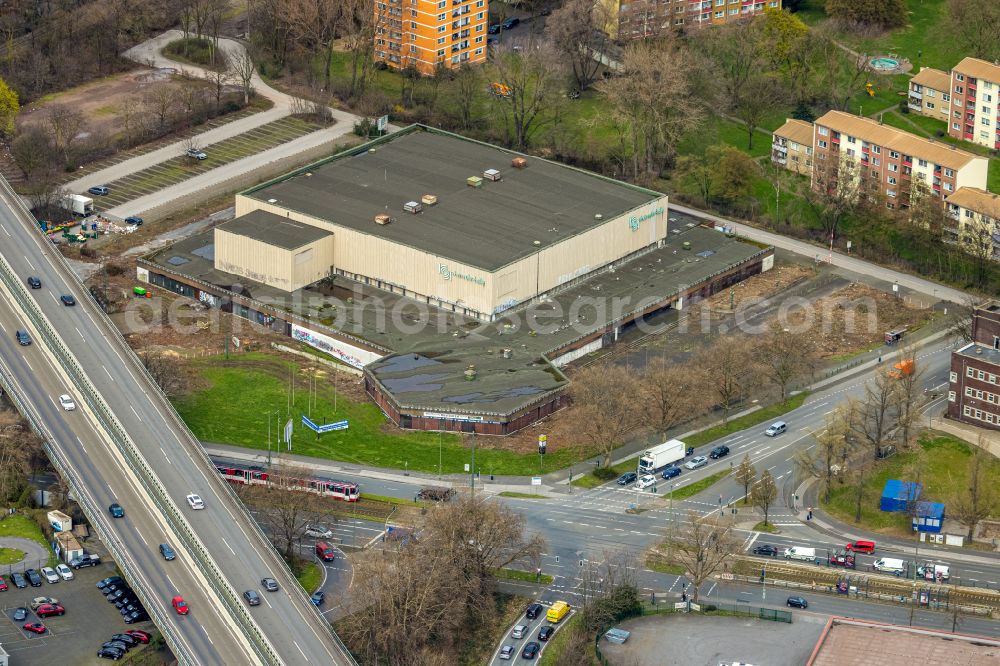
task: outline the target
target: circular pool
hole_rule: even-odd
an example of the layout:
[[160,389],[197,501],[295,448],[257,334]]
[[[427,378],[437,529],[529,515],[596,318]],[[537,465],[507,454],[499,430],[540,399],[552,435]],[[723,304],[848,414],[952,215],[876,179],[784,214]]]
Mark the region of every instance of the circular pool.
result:
[[870,60],[871,67],[877,71],[889,71],[897,69],[899,66],[898,60],[886,57],[878,57]]

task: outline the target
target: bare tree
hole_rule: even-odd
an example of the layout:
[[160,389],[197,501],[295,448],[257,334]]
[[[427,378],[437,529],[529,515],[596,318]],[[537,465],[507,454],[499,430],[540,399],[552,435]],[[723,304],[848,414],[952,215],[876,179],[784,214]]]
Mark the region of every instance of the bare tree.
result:
[[324,67],[323,73],[324,91],[329,92],[330,88],[333,48],[333,41],[336,37],[338,27],[344,24],[345,3],[340,0],[296,0],[286,3],[286,16],[294,32],[294,37],[303,45],[322,55]]
[[41,450],[41,441],[15,411],[3,410],[0,413],[0,502],[9,502],[15,500],[21,493],[27,482],[27,477],[31,471],[32,460]]
[[556,117],[556,106],[561,103],[562,81],[558,58],[549,48],[530,43],[520,51],[504,48],[495,48],[491,64],[497,83],[504,87],[506,94],[495,94],[494,108],[504,124],[507,143],[519,150],[525,149],[539,130],[553,122]]
[[949,0],[948,5],[952,34],[956,34],[971,51],[972,56],[991,62],[1000,60],[1000,5],[993,0]]
[[46,123],[50,131],[50,136],[54,147],[61,155],[64,164],[70,166],[72,161],[71,154],[71,148],[80,136],[86,124],[85,118],[82,113],[68,106],[53,106],[46,116]]
[[757,130],[768,115],[785,104],[784,95],[785,87],[781,80],[772,72],[759,71],[753,74],[746,87],[739,95],[731,100],[731,110],[744,123],[748,138],[747,149],[752,150],[754,137]]
[[586,561],[580,573],[580,583],[577,589],[583,600],[579,606],[582,612],[586,633],[590,635],[610,625],[625,614],[640,608],[636,573],[639,569],[634,553],[629,550],[604,551],[600,562]]
[[225,92],[226,87],[232,82],[233,76],[228,57],[225,53],[220,51],[217,55],[216,62],[217,68],[208,71],[207,77],[212,85],[215,99],[215,108],[216,112],[220,112],[222,108],[222,98]]
[[794,453],[794,463],[801,473],[823,480],[824,501],[829,501],[834,475],[846,473],[844,466],[847,451],[845,441],[848,427],[847,420],[848,414],[841,406],[826,416],[823,429],[812,433],[817,445],[811,449],[801,448]]
[[756,356],[758,364],[770,383],[779,389],[781,400],[784,401],[788,395],[788,389],[792,382],[813,370],[815,360],[813,356],[813,338],[815,334],[811,331],[804,334],[795,334],[775,324],[758,343],[759,352]]
[[698,417],[705,411],[701,381],[694,369],[686,364],[676,363],[664,358],[659,358],[647,364],[640,377],[642,402],[648,424],[659,432],[664,439],[668,431],[677,426]]
[[484,96],[485,83],[481,68],[470,66],[464,66],[454,71],[454,81],[448,106],[455,111],[462,128],[467,130],[472,128],[476,122],[479,108]]
[[272,469],[269,477],[270,485],[253,485],[241,487],[241,498],[247,503],[259,508],[259,520],[276,548],[291,567],[296,570],[299,564],[298,547],[305,528],[311,515],[316,512],[318,496],[302,490],[299,480],[311,478],[313,474],[309,469],[292,466],[284,466],[279,469]]
[[[348,93],[351,98],[361,97],[365,92],[373,74],[373,53],[376,35],[383,35],[387,28],[389,18],[386,10],[376,10],[376,2],[372,0],[344,0],[341,12],[341,21],[338,32],[343,38],[351,59],[351,77]],[[387,7],[386,3],[378,3],[382,7]]]
[[553,12],[546,22],[546,34],[560,55],[568,62],[579,90],[585,90],[593,83],[601,65],[599,56],[604,54],[612,41],[604,29],[609,21],[609,4],[592,0],[569,0]]
[[755,483],[757,471],[750,459],[749,454],[746,454],[742,461],[737,465],[733,471],[733,476],[736,481],[744,487],[744,504],[746,504],[750,498],[750,487]]
[[177,104],[177,94],[171,86],[157,85],[150,88],[143,94],[142,101],[149,114],[156,120],[158,131],[162,133],[166,130],[172,121]]
[[740,550],[740,544],[734,536],[731,527],[702,519],[698,513],[691,511],[672,545],[673,558],[685,568],[686,574],[692,585],[692,601],[699,602],[700,586]]
[[754,507],[758,509],[763,513],[764,519],[764,526],[768,525],[770,507],[776,499],[778,495],[778,490],[773,477],[768,470],[765,469],[758,480],[754,483],[751,492],[751,496]]
[[722,409],[724,422],[728,422],[728,418],[731,408],[748,393],[758,382],[759,373],[753,367],[755,360],[752,341],[745,336],[734,334],[719,338],[713,345],[704,348],[692,359],[692,363],[699,371],[699,376],[703,378],[706,388]]
[[997,487],[989,463],[989,457],[984,448],[986,444],[984,437],[980,435],[978,444],[972,447],[972,454],[968,462],[966,486],[963,490],[955,492],[948,500],[948,513],[968,529],[967,539],[972,541],[977,525],[983,520],[989,517],[997,507]]
[[883,446],[890,440],[890,434],[893,424],[893,406],[896,399],[895,394],[897,390],[895,380],[886,372],[878,372],[865,386],[865,395],[859,400],[850,400],[848,426],[853,439],[866,449],[873,458],[878,458]]
[[174,397],[185,394],[188,390],[188,379],[181,364],[176,357],[172,357],[163,352],[154,351],[149,347],[144,345],[138,352],[138,356],[156,383],[167,397]]
[[244,105],[249,105],[250,99],[254,92],[252,80],[256,70],[256,62],[249,48],[245,48],[230,59],[231,69],[234,76],[239,82],[243,92],[244,100]]
[[920,385],[923,381],[925,373],[922,366],[918,365],[916,350],[912,345],[905,344],[899,348],[896,355],[897,361],[890,376],[895,380],[895,388],[893,392],[896,426],[899,431],[898,440],[903,448],[910,448],[912,433],[919,416],[919,405],[922,394],[920,390]]
[[569,389],[573,402],[572,421],[578,425],[580,435],[601,452],[604,467],[610,467],[612,452],[637,425],[639,417],[638,407],[634,398],[638,388],[636,379],[632,372],[626,368],[611,364],[597,364],[585,368],[575,375]]

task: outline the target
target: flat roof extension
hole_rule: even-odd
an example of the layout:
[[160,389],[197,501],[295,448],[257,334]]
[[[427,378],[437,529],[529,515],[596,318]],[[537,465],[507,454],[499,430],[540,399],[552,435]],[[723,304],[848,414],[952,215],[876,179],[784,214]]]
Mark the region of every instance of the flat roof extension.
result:
[[256,210],[215,227],[217,229],[237,235],[250,237],[266,244],[289,250],[293,250],[330,235],[328,231],[261,210]]
[[[423,126],[416,125],[245,191],[243,195],[489,271],[493,271],[659,198],[661,194],[536,157],[521,154]],[[406,202],[419,202],[424,195],[436,195],[437,202],[416,215],[403,211]],[[473,176],[482,178],[486,169],[500,170],[503,180],[496,182],[484,179],[481,187],[470,187],[465,180]],[[385,212],[395,219],[388,225],[376,225],[374,217]],[[511,166],[511,159],[523,156],[528,166],[522,170]]]

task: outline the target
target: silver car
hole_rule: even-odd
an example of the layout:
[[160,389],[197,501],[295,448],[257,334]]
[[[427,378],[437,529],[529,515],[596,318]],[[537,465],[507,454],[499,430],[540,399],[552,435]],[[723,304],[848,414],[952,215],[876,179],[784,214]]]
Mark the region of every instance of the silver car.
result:
[[328,539],[333,537],[333,532],[328,528],[318,525],[307,525],[304,531],[305,535],[309,537]]
[[498,655],[500,659],[508,660],[512,659],[515,652],[515,648],[510,645],[504,645],[501,649]]
[[704,466],[708,464],[708,459],[704,456],[698,456],[685,463],[685,468],[691,470],[699,468]]
[[510,636],[515,639],[520,639],[524,638],[528,631],[528,627],[525,625],[521,625],[519,624],[514,627]]
[[46,566],[41,569],[41,573],[44,579],[49,583],[58,583],[60,579],[55,570],[51,568]]

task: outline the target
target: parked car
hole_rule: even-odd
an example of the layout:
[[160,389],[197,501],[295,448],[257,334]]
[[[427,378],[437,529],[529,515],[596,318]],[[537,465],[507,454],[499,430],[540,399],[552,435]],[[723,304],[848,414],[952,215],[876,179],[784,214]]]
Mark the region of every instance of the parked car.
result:
[[729,454],[731,450],[726,446],[722,445],[714,448],[710,451],[709,457],[713,459],[718,459],[723,457]]
[[16,331],[15,335],[16,339],[20,345],[24,346],[31,345],[32,341],[30,336],[26,330],[21,329]]
[[22,621],[26,619],[28,615],[28,609],[23,607],[18,607],[14,609],[13,616],[14,621]]
[[116,661],[120,659],[125,655],[124,651],[116,649],[103,647],[97,651],[97,657]]
[[325,527],[317,525],[306,525],[304,532],[307,537],[322,538],[333,538],[333,532],[329,529]]
[[64,581],[73,580],[75,576],[70,568],[64,563],[60,563],[55,567],[56,571]]
[[171,599],[171,603],[178,615],[187,615],[189,612],[189,606],[181,595],[176,595]]
[[71,411],[76,409],[75,403],[71,397],[71,396],[64,394],[60,395],[58,399],[61,406],[65,411]]
[[128,584],[123,581],[120,581],[107,585],[100,589],[101,593],[108,596],[120,590],[128,590],[129,588]]
[[29,605],[33,611],[39,608],[44,605],[51,604],[58,604],[58,599],[53,597],[43,596],[33,598]]
[[751,554],[774,557],[777,557],[779,551],[775,546],[767,544],[762,544],[754,547]]
[[193,493],[188,495],[187,495],[186,499],[191,508],[195,510],[204,509],[205,507],[204,501],[200,497],[199,495]]
[[44,579],[49,583],[58,583],[60,579],[58,575],[55,570],[50,567],[45,566],[41,569],[41,573]]
[[190,148],[185,151],[186,156],[199,160],[204,160],[208,158],[207,154],[199,149],[195,148]]
[[148,644],[151,639],[151,635],[145,631],[137,630],[130,630],[124,633],[136,639],[140,643],[144,644]]
[[112,503],[109,507],[109,513],[115,518],[123,518],[125,513],[123,508],[120,504],[116,503]]
[[500,24],[491,24],[488,29],[488,34],[492,35],[497,34],[499,33],[501,28]]
[[547,625],[540,628],[538,633],[538,637],[539,641],[548,641],[551,637],[554,632],[554,627]]
[[130,589],[124,588],[126,589],[120,589],[107,596],[106,598],[109,603],[115,603],[121,600],[129,598],[134,597],[134,595]]
[[65,609],[63,606],[55,604],[45,604],[36,609],[36,613],[39,617],[58,616],[64,615]]
[[118,633],[111,636],[110,641],[118,641],[124,643],[129,648],[137,646],[140,642],[137,638],[127,633]]
[[66,306],[75,306],[76,304],[75,298],[71,295],[65,294],[60,296],[60,301]]
[[5,591],[9,588],[6,582],[3,578],[4,577],[0,577],[0,591]]
[[861,540],[860,540],[846,544],[846,550],[861,553],[866,553],[870,554],[874,552],[876,545],[874,541]]
[[43,623],[39,622],[29,622],[23,625],[23,629],[30,632],[37,634],[42,634],[46,633],[47,629]]
[[91,186],[87,191],[91,194],[97,196],[105,196],[110,193],[110,189],[105,186]]
[[138,622],[144,622],[150,619],[149,615],[143,610],[138,610],[123,616],[123,619],[126,624],[130,624]]
[[617,481],[617,485],[625,486],[630,484],[636,481],[638,477],[637,473],[633,472],[628,472],[621,475]]
[[27,583],[26,580],[22,574],[18,572],[12,572],[10,575],[12,583],[14,584],[17,589],[23,589],[27,587]]
[[663,479],[670,479],[679,476],[682,472],[681,468],[674,465],[668,465],[663,471],[661,475]]
[[698,456],[693,458],[684,465],[686,469],[693,470],[705,466],[708,462],[707,458],[703,456]]
[[28,276],[27,281],[28,285],[33,289],[41,289],[42,284],[39,278],[35,276]]
[[117,641],[107,641],[102,645],[102,649],[115,649],[123,651],[121,652],[126,652],[129,646],[123,642]]
[[131,216],[124,219],[125,224],[130,225],[141,226],[144,222],[143,218],[135,216]]
[[795,607],[804,609],[808,608],[808,603],[803,597],[799,596],[789,596],[786,602],[787,606],[791,607]]
[[533,603],[527,608],[526,615],[527,619],[536,619],[540,615],[544,608],[541,604]]
[[509,30],[515,27],[520,24],[520,19],[516,17],[511,17],[503,21],[502,25],[504,30]]
[[159,545],[159,550],[163,558],[167,561],[173,561],[177,556],[168,543],[163,543]]
[[516,639],[522,639],[526,634],[529,628],[525,625],[519,625],[514,626],[511,634],[511,638]]
[[30,585],[34,587],[40,587],[42,584],[42,579],[37,570],[30,568],[25,571],[25,575],[28,580]]
[[243,594],[244,599],[245,599],[249,606],[256,606],[261,604],[261,598],[256,590],[246,590]]
[[536,658],[539,652],[540,648],[540,644],[536,642],[532,641],[532,642],[527,643],[522,651],[522,658],[528,659],[532,659]]
[[322,605],[325,599],[325,593],[321,591],[317,591],[312,594],[310,598],[311,603],[317,607]]
[[102,562],[99,556],[91,554],[85,554],[74,558],[69,563],[73,569],[77,569],[94,566],[97,566]]
[[132,600],[132,601],[120,609],[120,614],[124,617],[132,613],[146,613],[146,610],[138,600]]
[[114,602],[114,606],[120,611],[130,606],[133,606],[137,608],[140,606],[140,602],[134,594],[130,593],[124,596],[120,599]]
[[274,578],[266,577],[261,580],[261,583],[265,590],[270,592],[274,592],[279,590],[279,586],[277,582]]
[[503,645],[498,655],[499,659],[507,660],[511,660],[515,652],[515,648],[510,645]]
[[101,580],[96,585],[97,588],[101,590],[109,586],[124,582],[120,576],[112,576]]

